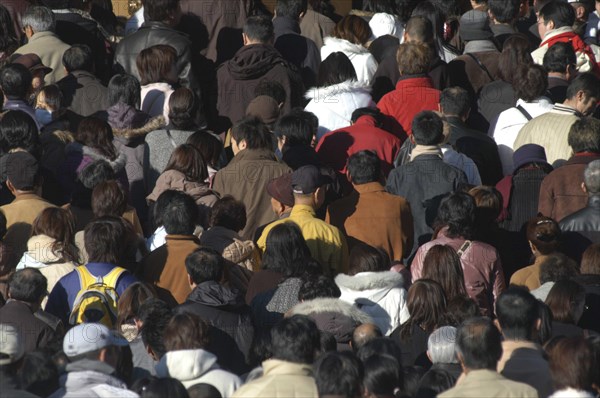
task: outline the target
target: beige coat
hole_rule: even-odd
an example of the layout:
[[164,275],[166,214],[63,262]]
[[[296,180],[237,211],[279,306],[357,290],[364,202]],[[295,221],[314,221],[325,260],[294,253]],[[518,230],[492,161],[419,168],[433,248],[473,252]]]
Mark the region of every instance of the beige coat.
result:
[[489,398],[495,397],[510,398],[538,398],[538,393],[534,388],[522,383],[512,381],[506,378],[494,371],[482,369],[483,370],[471,370],[468,374],[458,381],[456,386],[438,395],[438,398],[480,398],[484,397]]
[[55,33],[48,31],[36,33],[29,39],[28,43],[17,49],[14,53],[23,55],[33,53],[39,56],[43,64],[53,69],[51,72],[46,75],[45,80],[46,85],[52,84],[65,77],[67,74],[62,63],[62,58],[65,51],[71,47],[71,46],[61,41]]

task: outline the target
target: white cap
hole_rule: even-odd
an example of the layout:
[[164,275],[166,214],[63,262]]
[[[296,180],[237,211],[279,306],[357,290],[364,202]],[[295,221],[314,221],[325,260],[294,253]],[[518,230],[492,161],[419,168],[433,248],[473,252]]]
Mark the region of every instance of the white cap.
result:
[[16,362],[24,356],[24,344],[21,337],[20,331],[13,325],[2,323],[0,326],[0,353],[9,356],[0,358],[0,365],[8,365]]
[[110,346],[124,346],[128,345],[128,341],[114,331],[110,330],[104,325],[97,323],[84,323],[74,327],[68,331],[63,340],[63,350],[68,357],[76,356],[101,349]]
[[385,35],[389,35],[396,36],[398,32],[397,31],[397,23],[395,18],[393,15],[385,13],[375,13],[368,24],[371,28],[374,38],[378,38]]

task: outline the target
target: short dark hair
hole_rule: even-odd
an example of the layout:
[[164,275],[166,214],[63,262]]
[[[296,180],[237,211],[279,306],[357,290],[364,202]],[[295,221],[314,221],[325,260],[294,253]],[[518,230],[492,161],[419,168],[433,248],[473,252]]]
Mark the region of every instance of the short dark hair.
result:
[[232,135],[236,142],[246,141],[246,149],[272,149],[272,143],[271,134],[265,124],[256,117],[246,117],[237,123],[232,129]]
[[120,102],[138,108],[140,103],[141,93],[141,87],[139,81],[134,76],[126,74],[117,74],[111,78],[108,84],[108,95],[109,103],[111,106]]
[[521,65],[516,68],[515,75],[513,79],[513,87],[518,97],[526,102],[530,102],[535,100],[541,96],[546,92],[548,85],[548,73],[544,67],[539,65],[534,64],[532,65]]
[[359,185],[377,181],[381,178],[381,161],[373,151],[369,150],[363,150],[358,152],[357,152],[348,158],[347,165],[347,169],[352,183]]
[[288,318],[285,318],[275,325],[271,331],[271,347],[273,358],[296,363],[309,364],[313,363],[316,354],[320,347],[320,333],[315,323],[309,317],[302,315],[294,315]]
[[213,385],[206,383],[200,383],[194,385],[187,389],[188,395],[189,393],[189,398],[222,398],[221,393]]
[[461,355],[464,366],[470,370],[487,369],[495,371],[498,362],[502,355],[502,350],[501,337],[500,333],[490,318],[484,317],[477,317],[466,320],[458,327],[456,339],[456,346],[457,352]]
[[468,91],[461,87],[450,87],[443,90],[440,96],[440,105],[442,113],[449,115],[454,115],[462,117],[467,115],[471,108],[471,99]]
[[276,16],[281,17],[287,17],[295,20],[299,19],[301,13],[307,12],[308,0],[278,0],[275,8]]
[[364,377],[363,381],[365,389],[377,396],[395,396],[395,392],[403,387],[404,381],[403,371],[401,363],[397,358],[386,353],[376,353],[363,359],[364,371]]
[[318,298],[338,298],[341,296],[341,292],[339,288],[332,278],[324,275],[308,276],[303,282],[298,293],[298,301],[306,301]]
[[247,219],[245,204],[229,195],[226,195],[217,201],[212,207],[211,212],[210,224],[212,227],[216,226],[220,226],[236,232],[240,231],[245,227]]
[[571,27],[575,23],[576,17],[575,12],[572,6],[566,2],[556,0],[548,3],[539,10],[539,18],[543,18],[546,24],[550,21],[554,21],[554,28],[556,29],[567,26]]
[[84,231],[84,243],[88,256],[89,262],[98,262],[107,263],[119,265],[125,254],[128,233],[125,220],[119,217],[109,216],[105,216],[96,219],[87,224]]
[[12,63],[3,67],[0,71],[0,87],[6,97],[16,97],[20,99],[25,99],[32,83],[32,75],[28,68],[21,64],[17,63]]
[[511,286],[499,296],[496,302],[496,314],[501,327],[502,333],[505,338],[511,340],[524,340],[531,341],[533,337],[533,333],[536,321],[539,317],[539,313],[536,298],[530,294],[527,290],[519,287]]
[[85,44],[75,44],[65,51],[63,55],[62,62],[68,73],[79,70],[91,72],[94,64],[92,52],[91,48]]
[[141,85],[145,85],[158,82],[175,83],[168,80],[169,74],[177,59],[177,53],[176,49],[169,45],[163,44],[157,44],[144,49],[136,56],[136,63]]
[[572,148],[574,153],[587,152],[600,153],[600,120],[590,117],[588,118],[582,118],[574,122],[570,129],[568,136],[568,143]]
[[268,43],[274,39],[274,29],[272,21],[268,17],[264,16],[252,16],[247,18],[243,28],[243,32],[247,35],[249,39],[263,43]]
[[415,143],[419,145],[436,145],[441,143],[443,139],[443,130],[444,128],[442,118],[436,113],[432,111],[422,111],[414,117],[412,124],[412,132]]
[[491,13],[496,20],[500,23],[510,23],[517,19],[519,12],[521,0],[488,0],[488,7]]
[[359,242],[351,249],[348,270],[348,275],[355,275],[362,272],[380,272],[389,270],[391,265],[389,256],[383,249],[374,247],[365,243]]
[[325,60],[323,60],[319,67],[317,82],[318,87],[327,87],[341,83],[350,80],[357,80],[357,74],[353,65],[349,58],[342,52],[334,52],[328,56]]
[[577,63],[577,57],[572,45],[566,42],[558,42],[549,47],[543,58],[543,67],[549,72],[565,73],[571,64],[574,68]]
[[160,206],[163,211],[161,215],[162,223],[168,235],[191,235],[195,229],[199,214],[198,207],[193,198],[184,192],[167,190],[158,197],[156,206]]
[[138,318],[142,321],[141,334],[144,345],[152,349],[155,355],[160,359],[167,351],[164,344],[163,335],[167,325],[173,314],[168,305],[163,301],[156,298],[149,298],[139,308]]
[[47,293],[48,286],[46,277],[36,268],[26,268],[17,271],[10,276],[8,283],[8,291],[10,298],[28,303],[38,303]]
[[410,36],[411,41],[416,41],[424,43],[433,43],[434,37],[434,29],[431,21],[423,16],[413,16],[407,21],[405,30],[406,34]]
[[310,122],[307,118],[297,114],[287,114],[281,117],[277,122],[274,129],[275,136],[280,137],[286,136],[285,146],[289,147],[304,145],[310,145],[313,137],[312,127]]
[[145,0],[144,3],[145,14],[146,14],[149,21],[163,22],[167,20],[171,14],[177,10],[179,6],[180,0]]
[[448,227],[448,237],[462,237],[466,239],[472,239],[474,234],[475,224],[475,212],[476,206],[474,198],[465,192],[453,192],[441,201],[437,216],[439,221],[444,225]]
[[222,279],[224,266],[224,260],[220,253],[214,249],[207,247],[200,247],[188,255],[185,260],[185,266],[188,274],[196,285],[207,281],[213,281],[218,282]]
[[593,98],[597,100],[600,98],[600,80],[595,74],[588,72],[578,74],[569,84],[567,88],[566,97],[568,99],[574,99],[579,91],[583,91],[588,99]]
[[128,203],[128,191],[124,189],[116,180],[110,180],[102,182],[95,186],[92,192],[92,201],[91,199],[92,210],[95,217],[109,216],[121,217],[127,209]]
[[201,154],[207,166],[216,166],[219,162],[221,154],[223,151],[223,143],[219,138],[212,133],[206,130],[200,130],[195,132],[187,138],[186,143],[195,147]]
[[351,119],[352,123],[355,123],[360,117],[365,116],[370,116],[374,118],[376,127],[381,127],[384,121],[385,117],[378,108],[365,107],[356,109],[352,112]]
[[267,96],[274,99],[279,105],[285,103],[287,96],[285,89],[279,82],[266,79],[264,79],[259,82],[254,91],[254,98],[261,96]]
[[362,381],[364,372],[362,363],[352,352],[329,352],[322,355],[314,364],[315,380],[319,396],[330,395],[348,397],[358,397],[362,395]]
[[39,141],[39,133],[35,122],[28,114],[23,111],[17,110],[10,110],[3,115],[0,119],[0,149],[5,153],[9,153],[11,150],[19,148],[24,149],[31,153],[36,151]]

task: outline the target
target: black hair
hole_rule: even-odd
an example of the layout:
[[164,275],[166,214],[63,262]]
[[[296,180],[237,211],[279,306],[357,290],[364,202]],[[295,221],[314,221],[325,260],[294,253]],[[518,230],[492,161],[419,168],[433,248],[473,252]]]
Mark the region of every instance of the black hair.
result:
[[192,386],[187,389],[190,398],[222,398],[221,393],[213,385],[205,383],[200,383]]
[[130,390],[135,392],[142,398],[161,398],[165,397],[174,398],[189,398],[190,396],[184,385],[178,379],[167,377],[160,378],[152,376],[136,380]]
[[261,365],[262,362],[270,358],[271,358],[271,336],[270,329],[263,328],[262,330],[257,328],[253,336],[248,355],[248,364],[253,368]]
[[38,350],[25,354],[22,365],[22,369],[27,369],[27,371],[20,372],[20,385],[22,389],[37,396],[44,397],[50,396],[54,392],[58,390],[60,386],[59,381],[59,374],[58,369],[49,352]]
[[75,182],[75,186],[71,201],[72,205],[85,209],[91,209],[91,200],[93,189],[99,184],[106,181],[115,179],[115,174],[113,169],[107,161],[102,159],[99,159],[84,167],[78,174]]
[[448,231],[447,235],[450,237],[462,237],[466,239],[473,239],[475,228],[475,211],[476,207],[474,198],[465,192],[454,192],[442,200],[439,207],[437,217],[440,223],[448,227]]
[[285,103],[287,96],[286,92],[283,86],[279,82],[271,80],[264,79],[259,82],[254,91],[254,98],[261,96],[267,96],[274,99],[279,105]]
[[455,377],[450,374],[447,370],[434,368],[426,372],[420,380],[419,387],[416,396],[420,398],[433,398],[455,386],[456,381]]
[[461,117],[463,117],[467,115],[471,108],[471,99],[468,91],[461,87],[451,87],[444,89],[440,95],[440,107],[442,112],[447,115],[455,115]]
[[88,254],[89,262],[98,262],[114,264],[120,264],[124,257],[127,247],[127,237],[128,233],[126,221],[120,217],[108,216],[104,216],[96,219],[87,224],[84,231],[84,246]]
[[31,87],[32,81],[32,75],[28,68],[21,64],[17,63],[11,63],[3,67],[0,71],[0,87],[6,97],[14,97],[20,99],[25,99]]
[[94,63],[92,51],[88,45],[84,44],[75,44],[65,51],[62,58],[62,63],[66,69],[69,73],[74,71],[81,70],[89,72],[92,72],[93,67]]
[[536,300],[537,307],[538,311],[538,317],[540,320],[540,327],[537,331],[535,338],[535,340],[538,344],[543,345],[551,339],[552,335],[552,313],[549,307],[545,303],[540,300]]
[[363,0],[362,5],[362,10],[371,12],[376,13],[385,13],[393,15],[397,14],[396,13],[396,5],[394,0]]
[[164,301],[154,298],[149,298],[139,307],[138,317],[142,322],[141,332],[142,340],[145,346],[150,347],[156,356],[160,358],[166,353],[166,349],[164,345],[163,333],[173,314],[170,308]]
[[307,12],[308,0],[278,0],[275,10],[278,17],[287,17],[295,20],[299,19],[301,13]]
[[134,76],[126,74],[118,74],[111,78],[108,85],[108,95],[109,103],[111,106],[120,102],[138,109],[141,97],[141,87],[139,81]]
[[36,268],[26,268],[17,271],[11,275],[8,281],[8,290],[10,298],[28,303],[38,303],[47,293],[48,286],[46,277]]
[[546,24],[550,21],[554,21],[554,30],[565,26],[571,27],[575,23],[576,17],[575,12],[572,6],[566,2],[560,1],[551,1],[539,10],[539,18],[542,18]]
[[285,318],[275,325],[271,331],[271,350],[274,359],[278,359],[290,362],[305,364],[312,364],[316,353],[320,347],[320,333],[315,323],[309,317],[302,315],[294,315],[288,318]]
[[162,223],[168,235],[191,235],[195,229],[199,214],[199,209],[192,197],[183,192],[177,191],[173,191],[167,190],[158,197],[156,206],[162,208],[161,219]]
[[351,118],[352,123],[355,123],[360,117],[365,116],[370,116],[374,118],[376,127],[381,127],[384,121],[385,116],[381,112],[378,108],[363,107],[365,108],[359,108],[353,111]]
[[461,323],[467,319],[480,316],[481,314],[478,304],[471,298],[463,296],[456,296],[449,301],[446,309],[447,319],[447,324],[450,326],[458,327]]
[[352,183],[359,185],[377,181],[381,178],[381,161],[373,151],[369,150],[363,150],[358,152],[357,152],[348,158],[347,165],[347,169]]
[[328,56],[325,60],[323,60],[319,67],[317,82],[318,87],[326,87],[341,83],[350,80],[357,80],[357,75],[354,66],[348,57],[342,52],[334,52]]
[[275,226],[270,230],[266,240],[266,248],[263,254],[263,259],[262,268],[281,273],[287,277],[293,276],[299,274],[300,271],[294,267],[303,265],[312,256],[299,227],[294,222],[286,222]]
[[393,356],[382,353],[371,355],[363,360],[364,367],[365,371],[363,380],[364,388],[372,394],[376,396],[396,396],[397,390],[401,389],[403,385],[403,376],[401,363]]
[[497,363],[502,355],[502,351],[501,336],[499,331],[493,323],[491,319],[486,317],[478,317],[466,320],[458,327],[456,338],[456,346],[458,354],[462,357],[462,361],[465,367],[470,370],[488,369],[495,371]]
[[544,67],[535,64],[533,65],[521,65],[517,67],[513,81],[513,88],[518,97],[526,102],[530,102],[535,100],[541,96],[546,92],[548,84],[548,73]]
[[222,279],[224,266],[224,260],[220,253],[214,249],[207,247],[200,247],[188,255],[185,260],[185,267],[188,274],[194,283],[197,284],[208,281],[213,281],[218,282]]
[[543,67],[549,72],[565,73],[571,64],[574,68],[577,63],[577,57],[572,45],[567,42],[558,42],[549,47],[543,58]]
[[176,12],[179,6],[180,0],[144,0],[144,12],[150,22],[151,21],[162,22],[167,21],[169,17],[172,13]]
[[8,54],[12,54],[19,46],[11,14],[9,11],[4,5],[0,4],[0,50]]
[[433,111],[422,111],[415,116],[412,123],[412,132],[415,143],[419,145],[436,145],[442,142],[443,138],[443,122],[441,117]]
[[392,339],[385,337],[378,337],[367,342],[358,350],[357,354],[360,359],[365,363],[366,359],[374,355],[386,355],[391,357],[395,359],[400,365],[402,362],[402,352],[399,346]]
[[532,340],[533,330],[537,319],[539,319],[537,301],[527,290],[519,287],[511,286],[499,296],[496,302],[496,314],[501,327],[503,336],[507,339],[512,340]]
[[316,275],[305,278],[298,292],[298,301],[306,301],[318,298],[338,298],[341,296],[341,292],[339,288],[332,278],[324,275]]
[[519,12],[521,0],[488,0],[488,7],[490,11],[493,15],[496,20],[500,23],[510,23],[517,19]]
[[238,144],[242,141],[246,141],[246,149],[272,149],[272,143],[271,134],[267,126],[259,119],[255,117],[246,117],[237,123],[232,129],[232,136]]
[[600,98],[600,80],[597,76],[589,72],[584,73],[580,73],[572,80],[567,88],[566,97],[568,99],[574,99],[579,91],[583,91],[588,99],[593,98],[597,100]]
[[361,390],[364,371],[363,366],[359,359],[352,352],[334,352],[326,352],[315,362],[314,366],[315,380],[319,396],[331,395],[349,398],[362,396]]
[[277,122],[274,129],[275,136],[280,137],[286,136],[285,146],[290,147],[302,145],[306,146],[311,144],[313,137],[312,125],[309,119],[296,113],[294,114],[288,114],[281,117]]
[[581,118],[573,123],[568,134],[568,144],[572,148],[574,153],[587,152],[600,153],[600,120],[590,117],[588,118]]
[[243,32],[247,35],[249,39],[263,43],[267,43],[273,40],[274,36],[274,29],[272,21],[268,17],[264,16],[252,16],[247,18],[243,28]]
[[212,207],[211,214],[210,224],[212,227],[216,226],[220,226],[236,232],[240,231],[245,227],[247,219],[246,208],[243,202],[237,200],[230,195],[226,195],[217,201]]
[[34,120],[25,112],[18,110],[12,110],[5,113],[0,120],[0,148],[3,153],[7,153],[12,150],[19,148],[31,153],[35,153],[39,140],[39,135],[37,127]]

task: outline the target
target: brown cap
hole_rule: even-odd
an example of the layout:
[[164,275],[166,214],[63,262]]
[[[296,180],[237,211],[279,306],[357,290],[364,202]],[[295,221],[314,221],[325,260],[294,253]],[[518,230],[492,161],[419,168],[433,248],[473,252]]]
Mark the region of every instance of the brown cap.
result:
[[267,193],[276,200],[285,205],[290,207],[294,207],[294,198],[292,189],[291,178],[291,173],[287,173],[279,177],[271,180],[267,183]]
[[280,115],[280,110],[278,105],[276,101],[271,97],[263,95],[257,97],[251,101],[246,110],[246,116],[254,116],[259,118],[264,123],[268,125],[274,124],[278,119]]
[[50,73],[53,69],[44,65],[41,60],[39,56],[33,53],[29,53],[27,54],[21,55],[14,60],[13,63],[17,63],[21,64],[30,70],[31,73],[42,70],[45,74]]

